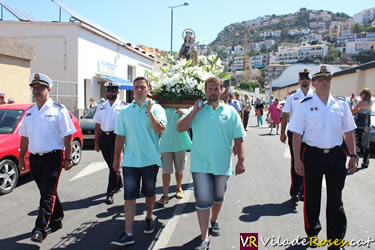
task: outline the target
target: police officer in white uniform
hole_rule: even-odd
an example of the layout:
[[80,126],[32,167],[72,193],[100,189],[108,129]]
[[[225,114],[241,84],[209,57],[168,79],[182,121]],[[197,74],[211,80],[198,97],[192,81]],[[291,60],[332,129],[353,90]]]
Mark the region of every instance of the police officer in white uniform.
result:
[[47,233],[53,232],[62,228],[62,220],[64,216],[63,209],[57,194],[57,186],[62,168],[69,170],[72,166],[72,135],[76,130],[70,117],[68,110],[61,105],[55,103],[49,97],[49,93],[52,86],[52,80],[46,75],[37,73],[32,75],[31,80],[32,93],[36,103],[27,110],[19,133],[21,136],[21,142],[19,158],[19,166],[22,171],[25,167],[24,157],[28,149],[30,153],[30,171],[39,189],[41,197],[40,202],[39,213],[32,234],[31,241],[40,242],[47,236]]
[[[316,90],[312,97],[305,98],[297,107],[288,128],[293,132],[293,146],[296,172],[304,178],[305,191],[304,204],[305,231],[309,237],[317,236],[321,229],[319,218],[321,203],[322,178],[325,174],[327,196],[327,207],[326,211],[327,231],[327,239],[333,241],[336,239],[344,239],[347,223],[342,200],[342,193],[347,173],[354,173],[356,170],[356,153],[353,131],[356,127],[349,107],[345,100],[335,98],[330,95],[330,88],[332,75],[327,70],[325,66],[322,66],[319,72],[313,75],[312,80],[312,84]],[[345,165],[347,158],[343,145],[344,138],[349,154],[348,172]],[[332,246],[328,249],[340,249],[340,246]]]
[[[292,118],[297,105],[299,104],[301,100],[307,97],[312,96],[313,91],[310,87],[311,80],[309,77],[309,73],[308,69],[304,69],[304,71],[299,73],[299,88],[294,93],[290,94],[287,98],[284,106],[282,110],[282,117],[281,126],[280,141],[285,143],[286,139],[286,136],[285,132],[287,124]],[[289,193],[293,200],[295,201],[299,200],[303,201],[304,197],[303,184],[303,177],[299,175],[295,172],[294,165],[294,158],[292,145],[293,137],[293,132],[288,129],[287,133],[288,141],[291,157],[291,184]]]
[[95,149],[97,152],[102,151],[103,156],[109,168],[109,177],[107,189],[106,204],[113,204],[113,197],[114,193],[118,192],[123,185],[122,182],[121,175],[112,169],[113,162],[115,141],[116,135],[114,131],[117,121],[118,116],[121,110],[127,105],[118,98],[119,92],[119,84],[112,82],[107,82],[103,85],[106,87],[106,94],[107,100],[99,105],[96,110],[93,120],[96,123],[95,128]]

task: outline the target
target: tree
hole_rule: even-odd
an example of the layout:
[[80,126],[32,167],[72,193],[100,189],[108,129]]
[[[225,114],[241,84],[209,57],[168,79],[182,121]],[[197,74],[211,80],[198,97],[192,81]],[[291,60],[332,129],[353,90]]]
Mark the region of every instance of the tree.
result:
[[265,44],[262,44],[261,49],[261,53],[265,53],[267,50],[267,48]]
[[222,60],[226,58],[227,58],[228,54],[227,54],[226,50],[222,49],[217,52],[217,56]]
[[330,47],[327,54],[326,55],[323,59],[323,61],[324,63],[333,62],[337,60],[341,55],[341,51],[339,49],[332,47]]
[[373,50],[367,51],[363,51],[358,54],[359,55],[355,55],[351,58],[355,61],[357,61],[361,64],[369,62],[375,60],[375,50],[371,49]]

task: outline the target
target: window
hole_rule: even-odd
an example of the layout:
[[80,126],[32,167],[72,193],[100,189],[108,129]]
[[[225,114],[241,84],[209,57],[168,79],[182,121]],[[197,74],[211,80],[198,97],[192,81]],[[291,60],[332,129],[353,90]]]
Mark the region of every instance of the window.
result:
[[136,72],[136,68],[134,66],[128,65],[128,80],[132,82],[133,82],[133,81],[135,78]]

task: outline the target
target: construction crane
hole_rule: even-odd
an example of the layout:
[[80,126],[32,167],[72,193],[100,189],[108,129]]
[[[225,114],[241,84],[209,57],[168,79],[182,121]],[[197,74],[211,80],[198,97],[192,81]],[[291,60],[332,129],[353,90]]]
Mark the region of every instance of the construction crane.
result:
[[240,33],[244,33],[245,47],[244,64],[244,79],[246,83],[248,80],[248,70],[247,66],[248,56],[248,35],[249,31],[254,29],[257,28],[262,27],[260,26],[250,26],[252,27],[245,28],[245,29],[240,31],[235,34],[239,35]]

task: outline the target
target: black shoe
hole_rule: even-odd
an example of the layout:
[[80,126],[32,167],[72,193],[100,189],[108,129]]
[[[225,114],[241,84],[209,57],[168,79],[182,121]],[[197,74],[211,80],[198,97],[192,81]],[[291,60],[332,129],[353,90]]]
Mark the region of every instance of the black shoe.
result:
[[39,230],[34,230],[32,234],[31,240],[34,242],[36,242],[41,243],[45,238],[45,237],[41,231]]
[[113,195],[107,195],[105,202],[106,204],[110,205],[114,203]]
[[300,201],[299,200],[299,199],[298,195],[294,195],[291,197],[291,201],[296,202]]
[[298,195],[298,199],[303,202],[304,202],[304,193],[299,193]]
[[210,241],[208,241],[202,240],[202,241],[199,246],[196,247],[195,250],[208,250],[210,246]]
[[63,225],[62,226],[62,221],[59,221],[55,222],[50,222],[46,229],[45,230],[46,233],[49,234],[57,231],[61,229],[62,229]]
[[216,222],[212,222],[211,220],[211,224],[210,233],[212,236],[219,236],[220,234],[220,227],[217,221]]
[[368,168],[368,165],[362,163],[361,166],[361,168]]
[[125,232],[123,233],[122,234],[120,239],[116,241],[112,241],[111,244],[113,246],[122,246],[131,245],[135,243],[134,235],[130,236],[126,233]]
[[144,228],[144,233],[146,234],[150,234],[154,232],[154,223],[152,219],[150,219],[146,218]]

